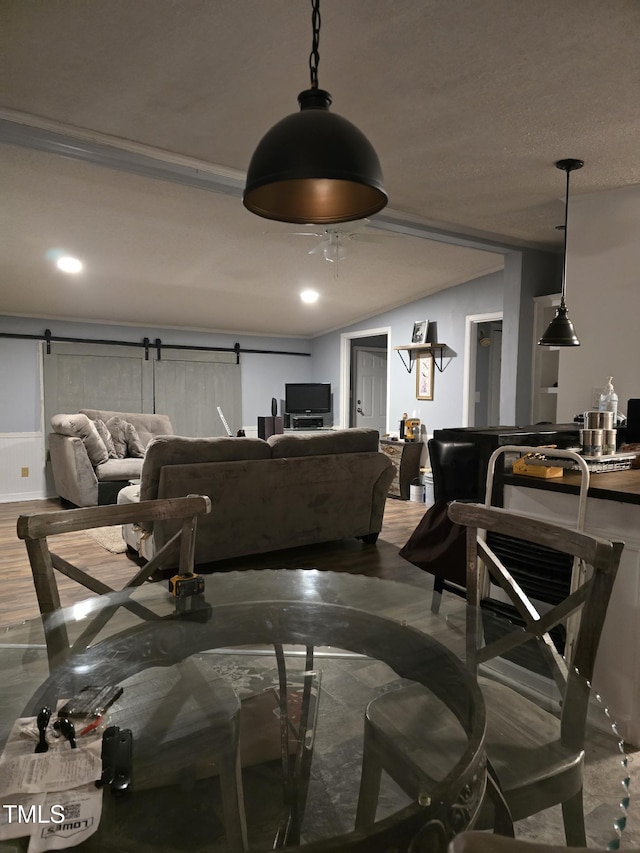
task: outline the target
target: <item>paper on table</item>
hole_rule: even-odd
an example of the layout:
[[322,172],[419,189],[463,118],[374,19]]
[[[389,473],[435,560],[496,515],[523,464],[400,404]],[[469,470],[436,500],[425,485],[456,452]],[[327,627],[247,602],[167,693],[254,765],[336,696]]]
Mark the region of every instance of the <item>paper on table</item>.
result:
[[101,736],[96,733],[81,739],[77,749],[72,749],[64,738],[53,739],[51,731],[48,735],[49,749],[47,753],[34,753],[34,746],[38,739],[35,718],[20,718],[15,722],[0,760],[0,794],[3,802],[0,811],[0,840],[30,836],[28,853],[69,848],[79,844],[96,831],[101,818],[103,791],[96,788],[94,782],[101,774]]
[[27,853],[42,853],[40,851],[67,849],[81,843],[98,829],[101,816],[103,791],[92,784],[72,790],[47,795],[45,803],[45,811],[55,804],[62,807],[66,818],[60,823],[36,824],[33,829]]
[[25,793],[37,793],[63,791],[85,785],[100,778],[102,766],[101,757],[101,744],[99,740],[95,740],[82,748],[73,749],[65,742],[45,753],[24,755],[0,759],[0,796],[16,792]]
[[11,803],[3,803],[0,812],[0,840],[4,840],[26,836],[32,831],[26,821],[19,818],[18,810],[21,809],[20,815],[23,817],[32,813],[41,816],[50,813],[45,810],[46,793],[34,795],[21,794],[11,796]]
[[37,738],[28,737],[29,730],[35,725],[35,718],[27,717],[15,721],[0,759],[0,795],[6,799],[7,794],[31,794],[65,790],[87,784],[100,778],[102,769],[101,754],[101,736],[97,733],[78,740],[78,749],[72,749],[67,741],[61,737],[55,739],[48,735],[49,749],[47,753],[33,753]]

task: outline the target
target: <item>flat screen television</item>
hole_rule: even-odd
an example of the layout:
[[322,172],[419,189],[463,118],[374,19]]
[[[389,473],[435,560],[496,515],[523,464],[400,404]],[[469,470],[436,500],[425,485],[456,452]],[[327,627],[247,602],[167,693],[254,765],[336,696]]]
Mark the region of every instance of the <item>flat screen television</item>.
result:
[[286,383],[285,388],[285,412],[289,414],[323,414],[331,412],[331,383]]

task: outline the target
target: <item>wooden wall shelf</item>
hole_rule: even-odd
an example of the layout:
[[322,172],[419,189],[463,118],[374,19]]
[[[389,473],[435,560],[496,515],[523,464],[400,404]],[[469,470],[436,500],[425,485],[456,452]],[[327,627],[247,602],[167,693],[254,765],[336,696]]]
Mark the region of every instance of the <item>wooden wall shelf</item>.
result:
[[[438,343],[426,343],[424,344],[413,344],[394,346],[393,349],[397,351],[408,373],[412,372],[416,357],[420,353],[431,352],[434,354],[434,364],[439,372],[443,373],[443,355],[446,345]],[[402,354],[403,350],[408,353],[409,363],[407,362]],[[439,364],[435,357],[437,351],[439,358]]]

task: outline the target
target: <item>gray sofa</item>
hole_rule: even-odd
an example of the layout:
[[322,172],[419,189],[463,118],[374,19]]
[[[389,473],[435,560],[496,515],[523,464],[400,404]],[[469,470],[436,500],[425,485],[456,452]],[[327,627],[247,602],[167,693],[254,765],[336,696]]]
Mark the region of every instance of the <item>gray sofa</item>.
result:
[[[196,562],[200,564],[250,554],[261,553],[309,544],[355,537],[374,543],[381,528],[387,491],[394,475],[394,468],[387,456],[379,451],[379,432],[369,429],[349,429],[303,435],[288,434],[272,436],[268,439],[224,437],[209,438],[159,437],[149,442],[142,468],[141,483],[124,488],[118,495],[118,504],[196,494],[209,496],[212,503],[211,513],[199,519],[196,540]],[[129,547],[148,560],[178,530],[175,522],[155,522],[152,530],[129,524],[122,529]]]
[[[79,413],[54,415],[51,421],[53,432],[49,434],[49,455],[56,492],[60,498],[79,507],[83,507],[116,502],[118,491],[133,479],[139,479],[141,475],[144,452],[151,439],[163,435],[173,435],[173,428],[167,415],[130,413],[90,409],[81,409]],[[111,447],[108,440],[114,441],[110,433],[107,437],[96,428],[100,421],[104,424],[110,423],[131,424],[133,430],[121,429],[121,445],[116,441],[116,448]],[[124,453],[119,459],[115,452]],[[115,436],[118,431],[112,426]]]

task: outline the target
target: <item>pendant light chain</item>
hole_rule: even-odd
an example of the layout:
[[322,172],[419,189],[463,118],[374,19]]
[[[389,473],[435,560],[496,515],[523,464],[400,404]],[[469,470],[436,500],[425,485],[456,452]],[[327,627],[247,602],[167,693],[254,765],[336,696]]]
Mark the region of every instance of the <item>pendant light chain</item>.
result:
[[312,29],[313,33],[312,46],[312,50],[309,59],[310,77],[312,89],[318,89],[318,67],[320,59],[319,54],[319,41],[321,22],[321,17],[319,7],[319,0],[311,0],[312,6]]

